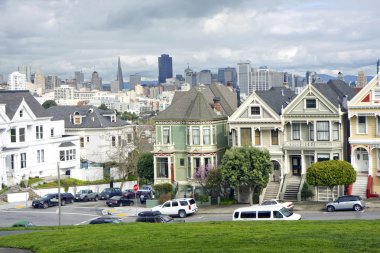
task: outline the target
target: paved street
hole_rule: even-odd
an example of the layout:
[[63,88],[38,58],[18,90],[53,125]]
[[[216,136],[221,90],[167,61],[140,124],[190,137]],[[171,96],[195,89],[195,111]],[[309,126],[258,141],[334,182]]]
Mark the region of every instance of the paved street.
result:
[[[146,210],[150,210],[141,205],[112,208],[107,207],[104,200],[96,202],[78,202],[64,206],[62,208],[61,225],[77,225],[86,224],[91,220],[104,214],[110,214],[120,218],[125,222],[134,222],[137,213]],[[30,203],[28,203],[29,207],[25,209],[25,203],[19,203],[15,204],[10,204],[0,205],[0,227],[8,227],[20,220],[29,220],[39,226],[54,226],[58,225],[58,207],[51,207],[47,209],[37,209],[30,207]],[[336,212],[330,213],[323,211],[324,203],[303,203],[296,204],[294,212],[301,214],[303,220],[330,220],[353,219],[380,219],[380,202],[367,203],[370,207],[360,212],[348,211]],[[233,210],[246,205],[232,205],[234,206],[206,207],[199,207],[199,213],[189,216],[185,218],[186,222],[223,221],[230,221]]]

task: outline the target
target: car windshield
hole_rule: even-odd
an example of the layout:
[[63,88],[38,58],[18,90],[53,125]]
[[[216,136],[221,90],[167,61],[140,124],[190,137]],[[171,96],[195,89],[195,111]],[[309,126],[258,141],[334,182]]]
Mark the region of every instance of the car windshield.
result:
[[86,190],[82,190],[78,192],[81,194],[84,194],[89,192]]
[[101,192],[103,193],[107,193],[111,192],[111,189],[105,189]]
[[41,198],[44,199],[49,199],[53,197],[51,194],[46,194],[48,195],[45,195]]
[[275,200],[279,203],[286,203],[282,200]]
[[118,200],[122,197],[120,196],[114,196],[110,198],[113,200]]
[[280,209],[280,211],[285,217],[289,217],[294,214],[288,209],[283,207],[283,208]]

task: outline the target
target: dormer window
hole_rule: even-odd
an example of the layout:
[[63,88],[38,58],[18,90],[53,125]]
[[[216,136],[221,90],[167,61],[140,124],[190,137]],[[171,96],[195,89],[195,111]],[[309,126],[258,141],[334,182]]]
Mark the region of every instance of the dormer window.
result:
[[373,100],[378,101],[380,101],[380,90],[373,90]]
[[113,115],[111,117],[111,122],[116,122],[116,117],[117,116]]
[[79,116],[74,116],[74,123],[75,125],[80,124],[81,124],[81,117]]
[[305,104],[306,102],[306,108],[308,109],[317,108],[317,103],[316,99],[306,99]]
[[23,117],[23,110],[20,110],[19,113],[19,117]]
[[250,109],[249,114],[250,112],[250,116],[260,116],[261,114],[261,110],[260,106],[256,106],[258,105],[254,106],[251,106]]

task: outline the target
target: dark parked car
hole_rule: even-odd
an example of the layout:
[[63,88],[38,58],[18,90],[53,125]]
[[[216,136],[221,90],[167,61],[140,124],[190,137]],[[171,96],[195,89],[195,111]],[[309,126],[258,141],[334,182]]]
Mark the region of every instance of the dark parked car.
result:
[[156,211],[144,211],[146,212],[141,212],[139,213],[137,219],[136,217],[136,222],[140,222],[157,223],[161,223],[180,222],[184,222],[184,220],[175,220],[171,217],[166,215],[162,215],[160,212]]
[[141,204],[145,204],[147,199],[151,199],[152,197],[152,195],[148,192],[141,192],[139,197],[140,201]]
[[137,194],[136,195],[133,189],[126,189],[128,190],[123,191],[122,195],[127,198],[130,199],[135,199],[135,197],[138,197]]
[[90,221],[89,224],[100,224],[111,223],[116,224],[121,223],[121,220],[119,218],[111,217],[100,217]]
[[131,200],[123,196],[113,196],[113,197],[107,200],[106,203],[109,207],[124,206],[130,206],[134,204],[134,201]]
[[114,196],[122,196],[122,192],[120,188],[105,188],[100,194],[100,196],[99,194],[100,199],[108,199]]
[[[53,206],[58,206],[58,200],[59,198],[58,193],[54,193],[50,194],[47,194],[45,195],[41,198],[34,200],[33,199],[32,206],[35,208],[47,208]],[[74,196],[70,193],[61,193],[61,205],[63,206],[67,203],[73,203],[74,199]]]
[[335,201],[331,202],[326,205],[326,209],[328,212],[332,212],[336,210],[352,210],[359,211],[365,208],[366,207],[365,203],[360,196],[354,195],[345,195],[347,196],[342,196],[338,197]]

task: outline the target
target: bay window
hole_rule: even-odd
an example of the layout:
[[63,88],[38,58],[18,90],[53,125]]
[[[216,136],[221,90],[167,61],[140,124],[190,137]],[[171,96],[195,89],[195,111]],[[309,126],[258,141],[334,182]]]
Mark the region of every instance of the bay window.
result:
[[329,122],[327,121],[323,122],[317,122],[316,128],[317,134],[317,140],[320,141],[328,141],[329,139]]

